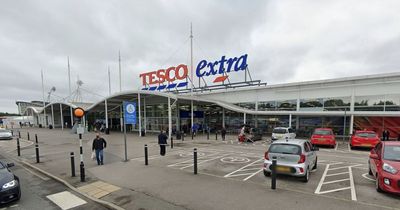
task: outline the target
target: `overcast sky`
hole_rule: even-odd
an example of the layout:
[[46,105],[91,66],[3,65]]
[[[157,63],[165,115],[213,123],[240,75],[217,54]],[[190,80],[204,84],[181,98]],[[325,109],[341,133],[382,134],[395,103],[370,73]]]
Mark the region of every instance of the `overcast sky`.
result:
[[[309,0],[241,1],[225,0],[177,1],[173,0],[153,1],[70,0],[66,1],[44,0],[2,0],[0,8],[0,61],[1,83],[0,111],[17,112],[15,100],[42,100],[42,93],[40,71],[44,71],[46,93],[52,86],[56,87],[56,95],[63,97],[68,96],[67,56],[70,57],[73,87],[78,77],[84,82],[82,87],[103,96],[108,95],[108,84],[107,69],[109,65],[111,72],[112,92],[119,91],[118,74],[118,51],[121,50],[123,78],[122,82],[123,90],[136,89],[140,86],[139,74],[183,63],[190,64],[190,44],[189,39],[190,25],[192,21],[194,37],[194,65],[201,60],[215,61],[220,59],[222,55],[233,57],[248,53],[248,65],[253,77],[272,84],[362,75],[395,72],[400,70],[400,0],[341,0],[321,1]],[[97,100],[85,92],[83,100]]]

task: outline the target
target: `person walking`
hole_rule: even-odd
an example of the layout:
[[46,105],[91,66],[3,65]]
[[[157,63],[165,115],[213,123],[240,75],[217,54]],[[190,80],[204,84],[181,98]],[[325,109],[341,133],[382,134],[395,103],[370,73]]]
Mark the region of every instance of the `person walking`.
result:
[[384,141],[388,141],[390,136],[390,132],[386,129],[385,129],[382,134],[383,140]]
[[224,127],[222,127],[221,133],[222,141],[225,141],[226,132],[226,128]]
[[105,147],[106,149],[107,144],[104,138],[100,137],[100,134],[98,133],[97,132],[96,137],[93,141],[92,147],[92,151],[95,151],[97,163],[98,165],[102,165],[104,164],[103,160],[104,158],[104,156],[103,151]]
[[165,156],[166,150],[167,141],[168,137],[167,136],[162,129],[160,133],[158,136],[158,143],[160,146],[160,154],[161,156]]

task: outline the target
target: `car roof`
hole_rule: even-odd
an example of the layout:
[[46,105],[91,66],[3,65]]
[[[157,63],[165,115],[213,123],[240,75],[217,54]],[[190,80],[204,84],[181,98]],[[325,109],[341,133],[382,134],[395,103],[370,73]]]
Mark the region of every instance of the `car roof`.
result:
[[357,130],[356,133],[377,133],[375,131],[367,130]]
[[281,139],[283,140],[278,140],[274,141],[271,145],[276,144],[292,144],[301,146],[304,142],[308,141],[309,140],[297,139]]
[[400,141],[382,141],[382,143],[386,146],[400,146]]
[[330,130],[331,131],[333,129],[329,128],[317,128],[314,130]]

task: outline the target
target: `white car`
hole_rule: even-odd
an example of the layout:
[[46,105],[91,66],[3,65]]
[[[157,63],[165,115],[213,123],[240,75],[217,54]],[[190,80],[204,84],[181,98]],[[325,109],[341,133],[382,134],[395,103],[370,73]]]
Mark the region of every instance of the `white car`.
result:
[[12,134],[10,130],[2,129],[0,129],[0,139],[2,139],[11,140],[12,138]]
[[293,129],[289,127],[277,127],[273,129],[271,139],[273,141],[281,139],[294,139],[296,137],[296,133],[295,133],[294,129]]
[[310,175],[310,171],[317,169],[317,154],[318,148],[312,146],[312,144],[307,140],[303,140],[295,139],[291,140],[285,139],[287,140],[278,140],[272,143],[267,151],[264,155],[264,165],[263,170],[265,176],[270,176],[272,171],[272,160],[275,156],[277,160],[276,172],[279,174],[285,174],[294,176],[301,177],[304,182],[308,182]]

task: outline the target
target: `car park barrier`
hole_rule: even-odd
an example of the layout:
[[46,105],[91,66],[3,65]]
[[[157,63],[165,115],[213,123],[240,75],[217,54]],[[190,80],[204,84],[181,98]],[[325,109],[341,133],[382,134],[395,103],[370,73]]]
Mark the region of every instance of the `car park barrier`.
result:
[[171,137],[171,149],[172,149],[174,145],[173,144],[173,137]]
[[18,156],[21,156],[20,151],[20,142],[18,137],[17,140],[17,152]]
[[36,162],[39,163],[40,162],[39,155],[39,151],[38,138],[36,133],[35,135],[35,144],[36,158]]
[[194,157],[194,174],[197,174],[197,148],[194,148],[193,159]]
[[145,165],[148,165],[148,147],[146,143],[144,146],[145,160]]
[[75,177],[75,165],[74,156],[74,152],[70,152],[71,167],[71,176],[74,177]]
[[276,173],[277,157],[275,155],[273,158],[272,156],[272,160],[271,173],[272,171],[271,176],[271,189],[274,189],[275,191],[276,187],[276,178],[277,174]]

